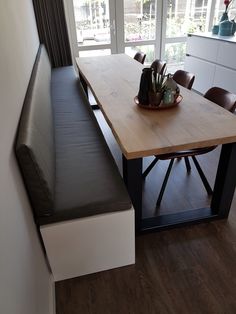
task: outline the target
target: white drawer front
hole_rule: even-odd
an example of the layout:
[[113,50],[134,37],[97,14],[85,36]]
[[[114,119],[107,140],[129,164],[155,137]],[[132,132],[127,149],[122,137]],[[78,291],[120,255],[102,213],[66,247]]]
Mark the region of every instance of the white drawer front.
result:
[[221,66],[216,66],[215,76],[214,81],[214,86],[222,87],[223,88],[231,92],[236,94],[236,71],[231,70],[223,67]]
[[195,80],[193,85],[193,89],[203,94],[210,88],[213,86],[214,75],[215,71],[215,64],[212,64],[206,61],[200,60],[196,58],[189,56],[187,56],[185,60],[185,70],[194,74],[195,74]]
[[222,42],[220,42],[219,45],[219,50],[217,60],[217,64],[229,67],[236,70],[236,43]]
[[217,58],[219,42],[218,40],[211,39],[195,36],[189,36],[187,40],[187,54],[203,59],[208,60],[206,61],[216,62]]

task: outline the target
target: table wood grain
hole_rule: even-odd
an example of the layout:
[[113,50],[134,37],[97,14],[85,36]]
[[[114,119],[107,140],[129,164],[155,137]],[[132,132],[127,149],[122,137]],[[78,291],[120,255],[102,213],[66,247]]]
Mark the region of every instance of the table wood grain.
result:
[[168,153],[180,150],[189,149],[236,142],[236,116],[206,99],[200,95],[181,87],[182,102],[176,107],[164,110],[148,110],[138,107],[134,102],[134,97],[138,94],[140,78],[142,71],[143,65],[124,54],[117,54],[115,55],[97,57],[77,58],[76,60],[79,71],[90,88],[118,143],[124,155],[127,159],[131,159],[160,154]]

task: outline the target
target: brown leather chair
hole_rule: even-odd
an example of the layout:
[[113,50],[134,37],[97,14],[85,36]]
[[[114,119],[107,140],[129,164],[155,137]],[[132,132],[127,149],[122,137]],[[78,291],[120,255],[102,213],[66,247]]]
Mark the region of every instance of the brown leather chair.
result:
[[154,71],[160,74],[163,74],[166,68],[166,62],[158,59],[156,59],[151,65],[151,69],[152,67]]
[[182,70],[178,70],[174,73],[173,77],[174,81],[178,84],[190,90],[191,90],[193,84],[195,79],[195,75],[186,71]]
[[144,63],[146,57],[146,53],[145,55],[143,52],[137,52],[134,57],[135,60],[143,64],[144,64]]
[[[152,162],[143,173],[144,180],[154,166],[158,160],[170,160],[170,161],[163,183],[157,200],[156,207],[159,207],[167,184],[168,180],[175,158],[180,158],[184,157],[188,173],[191,169],[190,164],[188,157],[191,157],[201,178],[205,188],[208,194],[210,195],[212,194],[212,190],[209,183],[202,170],[196,158],[197,155],[205,154],[215,149],[218,146],[210,146],[212,147],[200,148],[192,149],[184,151],[180,151],[168,154],[159,155],[155,156],[155,158]],[[207,91],[204,97],[231,112],[234,112],[236,108],[236,95],[229,92],[221,88],[217,87],[213,87]]]
[[235,111],[236,107],[236,103],[235,94],[233,94],[229,92],[228,91],[218,87],[212,87],[205,93],[204,97],[213,102],[224,108],[229,111],[233,113]]
[[[178,70],[174,73],[173,77],[174,81],[178,84],[190,90],[191,90],[193,84],[195,79],[195,75],[189,72],[182,70]],[[188,173],[191,169],[191,168],[188,157],[185,157],[185,162]],[[180,157],[179,160],[181,159]]]

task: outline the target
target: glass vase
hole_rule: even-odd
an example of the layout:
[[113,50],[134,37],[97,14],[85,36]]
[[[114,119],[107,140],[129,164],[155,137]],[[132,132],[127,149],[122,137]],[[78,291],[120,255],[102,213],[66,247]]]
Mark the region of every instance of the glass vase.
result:
[[220,21],[219,30],[219,35],[222,36],[232,36],[233,24],[230,20],[225,20],[221,22]]
[[220,22],[227,20],[228,20],[228,13],[226,12],[224,12],[221,17],[220,20]]

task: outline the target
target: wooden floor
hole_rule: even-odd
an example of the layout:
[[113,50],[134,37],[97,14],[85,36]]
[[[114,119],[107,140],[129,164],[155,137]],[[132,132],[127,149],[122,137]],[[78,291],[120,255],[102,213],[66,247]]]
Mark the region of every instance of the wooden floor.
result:
[[[132,314],[152,314],[167,313],[232,314],[236,314],[236,197],[235,195],[228,220],[219,221],[154,233],[136,236],[136,264],[134,265],[56,283],[56,302],[57,314]],[[191,174],[187,176],[184,161],[175,162],[160,209],[157,213],[154,208],[161,182],[167,167],[167,163],[163,161],[157,164],[146,180],[143,190],[143,205],[146,217],[156,215],[160,212],[171,212],[191,208],[197,208],[205,205],[210,202],[193,165]],[[213,186],[219,153],[219,149],[199,159],[210,182]],[[96,115],[103,130],[111,150],[121,171],[121,153],[109,129],[103,119],[100,111],[96,111]],[[144,161],[144,169],[151,159],[147,157]]]

